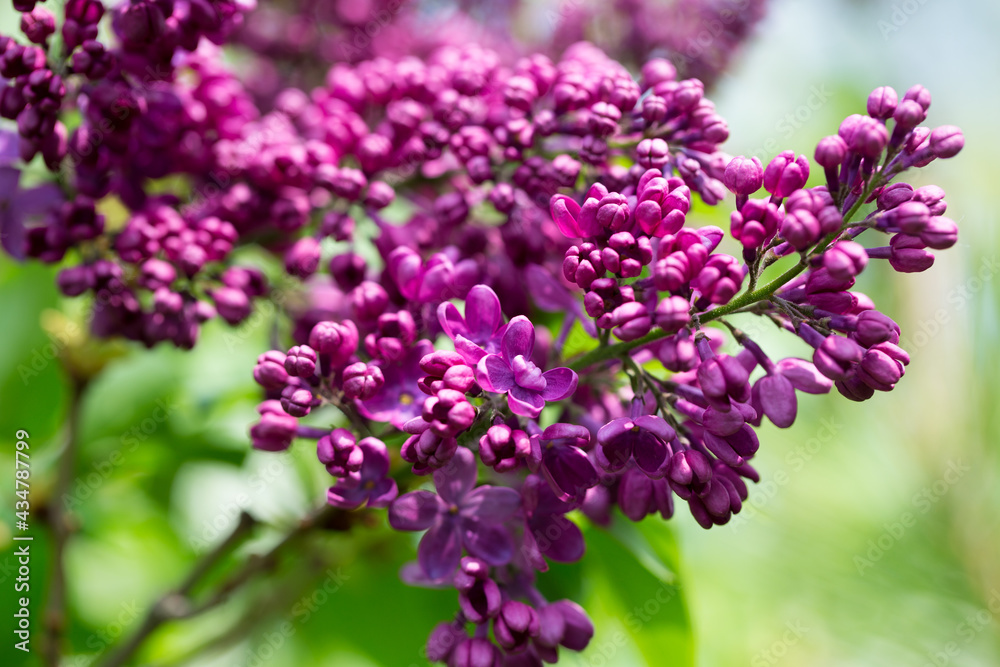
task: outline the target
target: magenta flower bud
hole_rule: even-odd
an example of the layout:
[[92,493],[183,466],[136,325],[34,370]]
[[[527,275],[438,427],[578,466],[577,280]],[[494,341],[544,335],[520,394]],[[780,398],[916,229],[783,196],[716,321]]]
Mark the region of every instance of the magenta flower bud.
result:
[[224,285],[241,290],[249,297],[263,296],[267,291],[267,281],[265,276],[258,269],[245,267],[230,267],[221,275],[221,280]]
[[416,339],[416,325],[412,315],[407,310],[401,310],[394,313],[385,313],[377,318],[376,332],[369,334],[365,337],[365,349],[372,357],[387,360],[393,360],[401,357],[405,349],[410,347]]
[[284,366],[286,357],[285,353],[275,350],[271,350],[259,356],[253,372],[253,377],[258,384],[267,389],[280,389],[285,386],[288,381],[289,376]]
[[823,254],[823,265],[834,279],[848,280],[860,274],[867,264],[868,256],[865,248],[855,241],[840,241]]
[[[350,291],[362,283],[365,279],[367,264],[361,256],[352,252],[348,252],[333,256],[329,263],[330,272],[337,284],[345,291]],[[316,247],[317,255],[319,250],[318,243]]]
[[926,119],[926,111],[914,100],[905,99],[900,102],[895,111],[893,117],[897,124],[897,127],[904,131],[909,131],[917,126]]
[[355,221],[350,216],[343,212],[331,211],[324,216],[320,229],[320,233],[324,236],[329,236],[333,238],[337,241],[349,241],[352,239],[355,226]]
[[430,424],[430,430],[440,437],[444,438],[457,436],[471,426],[476,416],[476,410],[461,392],[450,389],[442,389],[437,395],[429,398],[425,401],[422,414],[424,420]]
[[630,218],[630,211],[626,197],[618,193],[610,193],[599,200],[596,212],[596,221],[601,228],[613,232],[621,231],[626,228]]
[[176,271],[172,264],[163,260],[153,258],[143,262],[137,282],[148,289],[155,290],[160,287],[168,287],[176,278]]
[[534,609],[525,603],[514,600],[509,600],[501,606],[499,614],[494,620],[493,625],[494,635],[500,646],[510,652],[518,652],[526,648],[531,639],[538,636],[540,629],[538,617]]
[[300,346],[295,346],[289,349],[285,358],[284,366],[289,375],[304,378],[311,378],[316,372],[317,355],[315,351],[312,347],[305,345]]
[[282,392],[280,402],[284,411],[294,417],[303,417],[308,415],[313,405],[313,396],[310,390],[300,387],[288,386]]
[[849,147],[854,151],[866,159],[873,161],[877,160],[887,145],[889,138],[888,131],[883,123],[869,117],[860,117],[848,142]]
[[685,450],[673,454],[668,462],[667,476],[672,483],[683,487],[687,487],[693,484],[704,484],[712,478],[712,465],[708,458],[700,452],[695,450]]
[[464,629],[456,627],[454,624],[442,622],[436,626],[429,636],[426,646],[426,658],[432,662],[447,662],[458,645],[468,637]]
[[550,204],[550,212],[553,220],[566,238],[585,238],[594,234],[599,230],[595,227],[585,226],[580,222],[581,214],[581,206],[569,196],[558,194],[551,197]]
[[286,270],[289,274],[304,279],[316,272],[320,261],[320,244],[314,237],[304,237],[296,242],[285,254],[284,258]]
[[515,203],[515,197],[514,190],[510,184],[506,183],[496,183],[488,195],[489,200],[500,213],[509,213],[513,210]]
[[781,222],[780,229],[781,236],[794,248],[799,251],[806,250],[822,238],[822,230],[820,222],[810,211],[802,209],[788,212]]
[[269,400],[261,403],[257,409],[262,418],[249,429],[253,447],[265,451],[282,451],[288,448],[295,437],[298,424],[298,420],[284,412],[279,401],[275,400]]
[[925,204],[915,201],[905,201],[892,209],[888,216],[890,223],[904,233],[918,236],[927,227],[930,220],[930,211]]
[[664,339],[657,351],[657,357],[667,369],[676,372],[686,371],[694,368],[697,362],[697,354],[694,342],[690,335],[678,334]]
[[739,262],[735,257],[721,253],[711,255],[691,285],[712,303],[717,304],[727,304],[739,290],[743,280],[744,275]]
[[443,438],[435,434],[428,428],[418,434],[413,435],[404,442],[400,450],[400,455],[402,459],[412,464],[412,471],[418,475],[423,475],[445,466],[455,454],[458,448],[458,444],[456,438]]
[[483,463],[494,468],[498,472],[508,472],[518,469],[521,465],[531,454],[531,446],[529,436],[523,431],[519,429],[513,429],[504,423],[490,427],[480,439],[479,455]]
[[928,223],[919,235],[920,239],[927,247],[939,250],[946,249],[952,246],[957,242],[958,234],[958,229],[956,223],[949,218],[941,216],[929,218]]
[[854,339],[863,346],[868,348],[887,341],[894,344],[899,342],[900,327],[890,318],[877,310],[865,310],[857,316],[854,332]]
[[114,22],[114,30],[127,48],[137,50],[154,43],[162,36],[166,29],[165,17],[157,4],[140,0],[120,8]]
[[899,182],[893,183],[885,187],[878,196],[877,203],[878,209],[884,211],[891,210],[904,203],[909,201],[913,198],[914,190],[912,186],[906,183]]
[[803,154],[796,158],[793,151],[784,151],[772,160],[764,170],[763,186],[768,192],[777,197],[782,198],[786,197],[796,190],[803,187],[808,179],[809,173],[809,164],[807,159]]
[[509,78],[506,83],[506,87],[504,91],[504,102],[509,106],[526,112],[530,110],[532,105],[539,94],[536,84],[531,78],[526,76],[517,75]]
[[384,385],[385,380],[381,369],[377,366],[361,362],[357,362],[344,367],[342,385],[345,396],[350,399],[366,400],[376,395]]
[[764,171],[761,161],[756,157],[748,157],[740,156],[732,159],[726,167],[723,180],[727,188],[736,195],[750,195],[761,188],[764,178]]
[[840,166],[847,152],[847,145],[841,137],[837,135],[832,135],[819,140],[814,156],[815,161],[826,169],[835,169]]
[[928,207],[932,216],[941,216],[947,211],[947,204],[944,199],[945,191],[940,187],[933,185],[928,185],[918,188],[913,191],[913,200],[923,203]]
[[662,298],[655,309],[655,324],[668,333],[676,333],[689,324],[690,320],[690,305],[687,300],[680,296],[676,295]]
[[824,375],[832,380],[837,381],[846,379],[856,365],[862,358],[864,351],[856,342],[842,336],[830,335],[824,339],[816,349],[813,356],[814,365]]
[[960,129],[954,126],[946,125],[934,129],[930,135],[930,148],[934,155],[939,158],[949,158],[958,154],[964,146],[964,137]]
[[467,620],[479,624],[497,616],[500,611],[502,600],[502,596],[498,585],[488,575],[488,565],[483,561],[477,558],[465,557],[460,561],[460,570],[454,574],[454,587],[459,591],[459,605]]
[[934,262],[934,255],[927,250],[927,245],[918,237],[900,233],[895,235],[891,238],[888,250],[888,260],[895,271],[906,273],[921,272],[931,267]]
[[652,320],[645,305],[638,302],[629,302],[617,307],[611,314],[610,322],[614,329],[613,333],[622,341],[634,340],[648,334],[652,326]]
[[353,434],[346,429],[339,428],[320,438],[317,442],[317,457],[331,475],[343,478],[360,471],[364,461],[364,451],[358,445]]
[[911,100],[917,103],[925,111],[928,109],[931,103],[931,93],[924,87],[918,84],[907,90],[904,96],[904,100]]
[[906,372],[904,367],[909,361],[909,356],[899,347],[890,343],[882,343],[867,350],[858,366],[856,373],[857,377],[868,386],[878,391],[890,391]]
[[388,306],[389,300],[388,292],[379,284],[371,281],[364,281],[351,291],[351,301],[354,312],[358,319],[365,322],[373,321],[383,314]]
[[[728,411],[730,407],[730,399],[740,403],[748,401],[751,396],[751,388],[749,384],[749,373],[736,357],[725,355],[720,355],[704,359],[698,367],[697,374],[700,387],[710,405],[721,411]],[[702,339],[703,345],[708,342]]]
[[745,248],[760,248],[773,238],[783,217],[775,204],[765,199],[752,199],[746,201],[738,211],[734,211],[731,215],[731,232],[733,237],[741,242]]
[[895,111],[898,103],[898,96],[895,90],[889,86],[875,88],[869,96],[867,102],[867,113],[874,118],[881,120],[885,120],[891,117]]
[[588,127],[596,136],[607,137],[612,136],[617,132],[619,123],[622,115],[620,110],[616,107],[606,102],[597,102],[591,108],[591,112],[588,121]]
[[653,257],[653,252],[650,238],[641,235],[637,240],[630,232],[619,232],[612,235],[608,240],[608,245],[601,252],[601,264],[609,271],[625,278],[639,277],[643,267],[651,262]]
[[664,119],[667,113],[667,104],[665,99],[654,94],[649,94],[642,102],[641,115],[648,125],[654,125]]
[[669,147],[666,141],[660,138],[649,138],[641,140],[636,148],[636,159],[639,164],[646,169],[653,168],[660,168],[667,164],[669,160]]
[[94,276],[92,271],[89,266],[83,265],[64,268],[58,275],[57,283],[61,292],[67,296],[73,297],[78,296],[93,288],[95,284]]
[[641,70],[642,78],[642,86],[644,90],[651,88],[661,83],[675,80],[677,75],[676,67],[668,60],[663,58],[655,58],[649,60],[643,65]]
[[456,667],[500,667],[501,656],[498,649],[486,638],[482,637],[467,638],[457,645],[451,656],[449,665]]
[[[339,368],[345,365],[356,350],[359,342],[359,334],[356,326],[350,319],[340,323],[328,321],[319,322],[314,326],[309,335],[309,347],[303,345],[300,349],[305,348],[311,352],[315,350],[312,355],[314,362],[316,352],[322,355],[329,355],[331,368]],[[304,376],[299,377],[308,377],[311,373]]]
[[563,263],[563,275],[571,282],[575,283],[584,289],[588,289],[595,280],[604,276],[606,271],[601,258],[601,251],[595,243],[584,242],[578,245],[571,246],[566,252]]
[[20,26],[22,31],[28,39],[30,41],[36,44],[44,45],[49,36],[55,32],[55,18],[53,14],[45,8],[37,6],[29,12],[22,14]]
[[212,298],[219,316],[232,325],[238,324],[251,314],[251,305],[246,293],[239,289],[228,287],[221,287],[211,291]]

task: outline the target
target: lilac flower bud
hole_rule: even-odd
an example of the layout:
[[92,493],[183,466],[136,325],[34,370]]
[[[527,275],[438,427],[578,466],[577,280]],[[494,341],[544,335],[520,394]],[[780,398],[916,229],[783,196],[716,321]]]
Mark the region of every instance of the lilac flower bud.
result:
[[949,158],[958,154],[964,146],[964,137],[960,129],[954,126],[946,125],[934,129],[930,135],[930,148],[934,155],[939,158]]
[[428,639],[426,650],[427,659],[432,662],[447,662],[453,654],[454,650],[462,641],[468,639],[464,629],[456,627],[453,623],[440,623],[434,629]]
[[[350,319],[343,322],[321,321],[314,326],[309,335],[309,347],[301,345],[300,350],[304,349],[311,353],[311,359],[315,362],[317,351],[320,355],[329,356],[331,368],[339,368],[345,365],[356,350],[359,342],[359,334],[356,326]],[[313,372],[308,372],[304,375],[295,373],[289,368],[290,373],[303,377],[310,377]],[[310,358],[307,352],[305,357]]]
[[350,295],[354,313],[359,320],[365,322],[373,321],[383,314],[388,306],[389,300],[388,292],[379,284],[371,281],[364,281],[353,290]]
[[687,487],[708,482],[712,476],[712,467],[708,458],[699,451],[689,449],[674,453],[669,460],[667,471],[667,476],[674,485]]
[[613,136],[618,131],[618,124],[621,119],[621,111],[616,107],[606,102],[597,102],[591,108],[591,112],[587,122],[590,129],[595,135],[603,137]]
[[594,629],[593,625],[583,608],[570,600],[560,600],[543,607],[538,611],[540,626],[540,632],[535,642],[543,647],[554,648],[560,645],[573,651],[581,651],[586,648],[594,634]]
[[295,417],[303,417],[308,415],[313,405],[313,396],[310,390],[298,387],[288,386],[282,391],[282,395],[280,400],[282,408],[285,412]]
[[414,474],[421,475],[426,474],[444,466],[451,460],[458,448],[458,444],[455,438],[442,438],[431,431],[429,428],[408,438],[403,444],[400,451],[400,455],[402,459],[412,464],[412,470]]
[[957,242],[958,230],[956,223],[949,218],[941,216],[929,218],[927,226],[919,233],[920,240],[928,247],[939,250],[948,248],[952,246]]
[[442,438],[455,437],[470,427],[475,419],[476,415],[476,410],[461,392],[450,389],[442,389],[437,395],[427,399],[424,404],[422,416],[430,425],[431,431]]
[[480,439],[479,453],[483,463],[492,467],[498,472],[508,472],[519,468],[523,460],[527,459],[531,453],[531,447],[529,437],[525,432],[519,429],[513,429],[504,423],[490,427]]
[[883,123],[869,117],[859,117],[849,140],[848,145],[852,150],[868,160],[874,161],[878,159],[888,142],[889,138],[888,131]]
[[876,88],[869,96],[867,102],[867,113],[874,118],[881,120],[885,120],[891,117],[895,111],[898,101],[898,96],[895,90],[887,86]]
[[931,103],[931,93],[924,87],[918,84],[907,90],[904,96],[904,100],[912,100],[919,104],[921,108],[925,111],[928,109]]
[[763,179],[763,187],[774,196],[780,198],[786,197],[796,190],[804,186],[809,176],[809,162],[803,154],[796,158],[793,151],[784,151],[772,160],[765,169]]
[[873,389],[880,391],[891,391],[906,371],[904,367],[909,361],[909,356],[900,348],[890,343],[881,343],[867,350],[857,368],[856,375],[860,380]]
[[919,235],[927,227],[930,220],[930,212],[927,206],[923,203],[911,200],[902,202],[890,211],[888,218],[890,224],[906,234]]
[[221,287],[212,291],[211,295],[219,315],[227,322],[232,325],[238,324],[250,314],[251,306],[248,297],[243,291],[229,287]]
[[857,316],[854,331],[854,337],[858,343],[867,348],[886,342],[897,343],[899,339],[900,328],[891,318],[876,310],[865,310]]
[[284,366],[286,357],[285,353],[275,350],[271,350],[259,356],[253,374],[255,381],[266,389],[282,389],[288,381],[289,376]]
[[643,168],[660,168],[667,164],[670,156],[667,142],[659,138],[655,138],[651,139],[647,138],[640,141],[636,148],[636,160]]
[[[817,369],[825,376],[835,381],[846,379],[856,364],[861,360],[863,353],[863,348],[850,339],[835,335],[829,335],[817,346],[813,357],[813,361]],[[800,325],[800,332],[807,326]],[[814,340],[807,340],[808,343],[813,344]]]
[[368,400],[377,394],[384,385],[385,380],[381,369],[377,366],[360,362],[356,362],[345,367],[343,374],[342,388],[346,397],[350,399]]
[[665,99],[654,94],[650,94],[642,100],[641,115],[648,125],[654,125],[665,119],[667,112],[667,104]]
[[914,190],[912,186],[906,183],[898,182],[889,185],[884,188],[878,196],[877,203],[878,210],[888,211],[894,209],[904,203],[913,199]]
[[[346,291],[352,290],[364,281],[367,268],[367,264],[361,256],[352,252],[348,252],[332,256],[329,265],[330,273],[339,286]],[[319,249],[316,245],[317,254]]]
[[29,12],[22,14],[20,27],[28,40],[36,44],[44,45],[49,36],[55,32],[55,17],[51,12],[41,7],[36,7]]
[[454,584],[459,593],[459,603],[463,613],[469,621],[479,624],[497,616],[500,612],[502,600],[501,592],[495,581],[488,576],[488,564],[478,558],[464,557],[460,562],[460,570],[454,575]]
[[655,58],[647,61],[641,68],[643,90],[651,88],[661,83],[675,80],[677,75],[676,69],[670,61],[664,58]]
[[657,305],[654,316],[656,325],[668,333],[676,333],[690,323],[690,305],[687,300],[680,296],[663,297]]
[[510,184],[506,183],[496,183],[490,192],[488,197],[490,201],[499,212],[504,213],[509,213],[513,210],[515,203],[515,196],[514,191]]
[[320,229],[321,235],[333,237],[337,241],[348,241],[352,239],[355,226],[355,221],[345,213],[335,211],[331,211],[324,216]]
[[[921,272],[931,267],[934,262],[934,255],[927,250],[927,245],[918,237],[905,234],[895,234],[890,241],[890,245],[887,250],[890,263],[894,270],[905,273]],[[868,252],[870,256],[875,256],[874,249]]]
[[412,315],[407,310],[402,310],[395,313],[386,313],[378,317],[375,333],[369,334],[365,339],[365,349],[373,357],[388,360],[392,360],[400,358],[405,350],[411,346],[416,339],[416,325]]
[[653,255],[652,246],[649,237],[641,236],[637,239],[630,232],[617,232],[608,239],[608,245],[601,252],[601,264],[609,271],[625,278],[639,277],[643,267],[651,262]]
[[823,254],[823,265],[834,279],[849,280],[862,272],[867,264],[868,256],[864,247],[853,241],[839,241]]
[[358,445],[353,434],[345,429],[339,428],[320,438],[317,442],[317,457],[331,475],[343,478],[360,471],[364,460],[364,452]]
[[596,212],[596,221],[601,228],[613,232],[617,232],[626,229],[630,219],[629,205],[626,198],[618,193],[609,193],[599,200]]
[[915,189],[913,193],[912,199],[926,205],[932,216],[939,216],[944,214],[947,209],[947,204],[944,200],[945,192],[942,188],[934,185],[928,185]]
[[764,169],[758,157],[748,157],[740,156],[732,159],[726,167],[724,175],[724,182],[727,188],[736,195],[748,195],[752,194],[761,188],[764,178]]
[[296,377],[309,378],[315,374],[316,370],[317,355],[313,348],[309,346],[303,345],[301,346],[295,346],[289,349],[285,358],[284,366],[289,375]]
[[265,276],[258,269],[245,267],[230,267],[221,275],[221,280],[224,285],[243,291],[249,297],[255,297],[264,295],[267,291],[267,282]]
[[501,606],[499,614],[494,620],[493,629],[496,640],[505,650],[516,653],[526,648],[531,638],[538,636],[540,630],[538,617],[534,609],[527,604],[514,600],[509,600]]
[[697,375],[700,387],[710,405],[723,412],[730,410],[730,399],[740,403],[748,401],[751,395],[751,388],[749,384],[749,373],[736,357],[721,355],[704,359],[697,369]]
[[278,400],[268,400],[260,404],[257,409],[261,417],[260,421],[253,425],[250,430],[253,448],[266,451],[282,451],[288,448],[295,437],[298,424],[297,419],[285,413]]
[[926,111],[914,100],[905,99],[899,103],[894,113],[893,117],[897,124],[897,128],[905,132],[907,132],[915,127],[925,120],[926,116]]
[[595,243],[585,242],[571,247],[566,251],[562,267],[565,278],[585,289],[589,289],[594,280],[603,277],[606,271],[601,258],[601,251]]
[[657,357],[667,369],[676,372],[686,371],[694,368],[697,362],[697,353],[693,339],[689,336],[682,333],[664,339],[657,351]]
[[840,166],[847,152],[847,145],[841,137],[837,135],[832,135],[820,140],[817,146],[814,156],[816,162],[826,169],[835,169]]
[[727,304],[739,290],[744,276],[738,260],[734,257],[722,253],[711,255],[705,265],[692,283],[698,291],[713,304]]
[[622,341],[634,340],[648,334],[652,326],[652,320],[645,305],[637,302],[629,302],[615,308],[611,315],[610,324],[614,329],[613,333]]
[[453,651],[449,665],[456,667],[501,667],[501,657],[498,649],[486,638],[477,637],[463,640]]
[[773,238],[783,217],[776,205],[768,200],[758,199],[746,200],[739,211],[734,211],[731,215],[731,228],[732,236],[743,244],[744,248],[761,248]]
[[61,292],[67,296],[73,297],[78,296],[93,288],[95,283],[93,273],[89,266],[83,265],[78,266],[68,267],[59,272],[57,279],[57,283]]
[[288,273],[297,277],[304,279],[316,272],[320,259],[320,244],[314,237],[304,237],[296,242],[285,254],[285,266]]
[[790,380],[780,373],[771,373],[760,378],[755,384],[752,391],[752,401],[755,406],[759,406],[760,412],[779,428],[789,428],[794,422],[797,411],[797,402],[794,385]]
[[691,203],[690,189],[678,178],[665,179],[659,176],[659,170],[648,170],[641,179],[637,189],[638,203],[635,213],[635,217],[643,231],[652,236],[661,237],[678,232],[682,227]]

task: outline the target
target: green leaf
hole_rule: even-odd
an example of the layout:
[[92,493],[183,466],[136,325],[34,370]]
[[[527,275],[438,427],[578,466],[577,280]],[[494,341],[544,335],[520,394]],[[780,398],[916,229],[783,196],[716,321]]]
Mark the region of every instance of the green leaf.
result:
[[587,333],[578,319],[573,325],[563,347],[562,354],[562,359],[569,359],[575,356],[583,354],[590,351],[598,346],[598,341]]
[[[678,550],[671,529],[663,522],[651,517],[639,524],[634,524],[618,514],[610,530],[594,529],[588,531],[587,538],[586,578],[593,586],[592,594],[584,607],[595,612],[598,629],[590,650],[606,652],[610,647],[621,643],[621,629],[601,638],[601,617],[615,619],[648,665],[682,667],[694,664],[693,636],[687,606],[677,574]],[[611,662],[607,664],[636,664],[626,657],[628,646],[620,646],[616,656],[626,662]]]

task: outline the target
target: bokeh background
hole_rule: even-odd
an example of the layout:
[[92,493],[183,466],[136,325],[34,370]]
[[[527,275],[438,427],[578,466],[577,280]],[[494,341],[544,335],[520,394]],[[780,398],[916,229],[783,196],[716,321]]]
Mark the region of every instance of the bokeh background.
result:
[[[555,568],[548,587],[577,594],[596,620],[597,634],[589,649],[567,665],[696,666],[1000,665],[1000,217],[997,212],[1000,87],[1000,5],[989,0],[775,1],[751,42],[711,95],[733,132],[727,150],[768,159],[785,147],[807,153],[849,113],[863,112],[866,95],[874,86],[924,84],[935,95],[927,124],[958,124],[966,134],[966,149],[953,160],[936,162],[910,182],[943,186],[961,238],[926,274],[896,275],[874,262],[858,285],[900,323],[912,362],[898,389],[859,405],[836,395],[804,398],[797,424],[785,431],[764,427],[756,464],[763,477],[742,513],[728,526],[703,532],[684,511],[667,525],[650,518],[641,527],[657,552],[637,558],[621,545],[635,535],[588,531],[589,554],[582,564]],[[235,330],[209,326],[196,351],[86,348],[80,361],[116,356],[86,395],[80,418],[81,450],[70,496],[53,499],[51,490],[66,428],[70,388],[55,355],[77,344],[76,306],[57,297],[52,269],[0,259],[0,496],[0,574],[5,629],[9,626],[13,601],[13,442],[16,429],[30,431],[33,509],[32,609],[37,620],[47,583],[47,536],[40,523],[46,503],[69,502],[77,528],[67,554],[72,652],[65,665],[98,664],[200,556],[232,529],[242,508],[269,524],[217,569],[216,580],[268,547],[323,495],[325,481],[305,446],[282,456],[249,451],[246,433],[258,395],[248,373],[271,331],[268,313]],[[269,577],[198,620],[168,624],[140,652],[140,664],[395,667],[426,664],[419,653],[430,627],[454,611],[454,593],[404,588],[395,573],[413,554],[414,541],[377,524],[350,534],[326,534],[303,540]],[[17,651],[5,630],[0,653],[2,665],[38,664]],[[763,346],[772,353],[802,353],[795,341],[762,333]],[[701,219],[723,225],[727,210]]]

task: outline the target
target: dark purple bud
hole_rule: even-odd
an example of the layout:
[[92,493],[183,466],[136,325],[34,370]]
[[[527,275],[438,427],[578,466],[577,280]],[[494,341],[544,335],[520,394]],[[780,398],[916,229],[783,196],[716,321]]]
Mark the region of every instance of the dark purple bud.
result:
[[284,411],[295,417],[303,417],[309,414],[313,403],[313,396],[310,390],[300,387],[288,386],[282,392],[281,401],[281,405]]
[[891,318],[876,310],[865,310],[857,316],[854,332],[854,338],[863,346],[867,348],[885,342],[897,343],[899,339],[900,328]]
[[617,307],[611,314],[610,324],[614,329],[615,336],[624,341],[634,340],[648,334],[652,326],[652,320],[645,305],[637,302],[629,302]]
[[895,90],[887,86],[875,88],[869,96],[867,102],[867,113],[874,118],[881,120],[885,120],[891,117],[895,111],[898,101],[898,96]]
[[926,111],[920,104],[913,100],[905,99],[900,102],[895,111],[893,117],[897,124],[897,127],[904,131],[908,131],[914,128],[926,119]]
[[59,272],[57,279],[57,283],[61,292],[67,296],[73,297],[78,296],[93,288],[95,284],[93,273],[89,266],[83,265],[68,267]]
[[354,312],[358,319],[365,322],[372,322],[385,312],[389,302],[388,292],[379,284],[371,281],[364,281],[351,292],[351,299]]
[[346,477],[352,473],[360,472],[364,459],[364,451],[357,443],[353,434],[345,429],[339,428],[320,438],[317,442],[317,457],[331,475],[338,477]]
[[477,637],[463,640],[453,651],[449,665],[455,667],[501,667],[501,657],[498,649],[486,638]]
[[857,343],[850,339],[835,335],[830,335],[824,339],[814,352],[813,361],[817,369],[825,376],[835,381],[845,380],[854,367],[862,358],[864,351]]
[[307,278],[317,270],[320,260],[320,244],[314,237],[304,237],[296,242],[285,254],[285,266],[288,273],[303,279]]
[[232,325],[238,324],[250,314],[251,306],[246,293],[241,290],[230,287],[221,287],[211,291],[212,298],[219,316]]
[[750,195],[761,188],[764,178],[764,171],[761,161],[756,157],[748,157],[740,156],[732,159],[727,166],[724,173],[724,182],[727,188],[736,195]]
[[288,350],[284,363],[285,368],[289,375],[304,378],[311,378],[315,373],[316,369],[317,355],[313,348],[305,345],[300,346],[295,346]]
[[284,366],[286,358],[285,354],[276,350],[271,350],[259,356],[253,374],[255,381],[266,389],[282,389],[288,381],[288,374]]
[[879,210],[885,211],[894,209],[904,203],[909,201],[913,198],[914,190],[912,186],[906,183],[898,182],[900,183],[893,183],[885,187],[879,195],[877,201],[877,206]]
[[817,146],[814,156],[816,162],[826,169],[834,169],[840,166],[847,152],[847,145],[841,137],[837,135],[832,135],[820,140]]
[[496,640],[505,650],[512,652],[517,652],[526,648],[531,638],[538,636],[540,630],[538,617],[534,609],[527,604],[514,600],[510,600],[502,604],[499,615],[494,619],[493,629]]
[[697,362],[697,353],[693,339],[689,335],[677,334],[664,339],[657,352],[657,357],[667,369],[676,372],[686,371],[694,368]]
[[690,321],[690,304],[684,297],[674,295],[661,299],[655,310],[655,324],[669,333],[676,333],[686,326]]
[[250,430],[253,448],[266,451],[283,451],[289,447],[295,437],[298,424],[297,419],[284,412],[279,401],[275,400],[268,400],[260,404],[257,409],[261,417],[260,421],[253,425]]
[[807,158],[802,154],[796,158],[793,151],[784,151],[772,160],[764,171],[763,186],[768,192],[777,197],[782,198],[803,187],[808,179],[809,173],[809,166]]
[[952,246],[957,242],[958,234],[957,224],[949,218],[940,216],[930,218],[925,228],[920,232],[919,236],[920,240],[930,248],[939,250],[948,248]]
[[946,125],[934,129],[930,135],[930,148],[934,155],[939,158],[949,158],[958,154],[964,146],[964,137],[961,131],[958,127]]
[[507,472],[519,468],[523,460],[527,459],[531,453],[531,447],[529,437],[525,432],[519,429],[513,429],[505,424],[500,424],[490,427],[480,439],[479,453],[483,463],[492,467],[498,472]]
[[336,282],[343,290],[350,291],[362,283],[365,279],[367,264],[361,256],[351,252],[335,255],[330,261],[329,266],[330,272]]
[[44,45],[48,37],[55,32],[55,17],[49,10],[37,6],[29,12],[22,14],[20,26],[22,31],[29,40],[34,43]]
[[928,109],[931,103],[931,93],[924,87],[918,84],[907,90],[904,96],[904,100],[910,100],[914,101],[925,111]]
[[445,388],[425,401],[422,414],[423,418],[430,426],[430,430],[441,438],[455,437],[470,427],[474,421],[477,413],[475,407],[471,405],[462,392]]
[[660,138],[648,138],[640,141],[636,148],[636,160],[643,168],[660,168],[667,164],[670,156],[669,151],[669,147],[666,141]]
[[346,397],[350,399],[368,400],[378,393],[385,383],[384,375],[379,367],[361,362],[357,362],[347,366],[343,372],[342,388]]
[[851,279],[861,273],[867,264],[868,258],[866,249],[858,243],[853,241],[839,241],[823,254],[823,265],[834,279],[846,281]]
[[927,250],[927,245],[918,237],[905,234],[896,234],[890,239],[889,254],[889,260],[891,265],[896,271],[906,273],[921,272],[931,267],[934,262],[934,255]]
[[463,629],[457,627],[452,623],[440,623],[434,629],[428,639],[426,647],[426,658],[432,662],[447,662],[459,643],[467,639],[467,635]]
[[[349,319],[341,323],[328,321],[319,322],[314,326],[309,335],[309,347],[303,345],[300,349],[304,349],[312,353],[312,360],[315,365],[316,355],[313,350],[324,356],[329,355],[331,368],[339,368],[345,365],[357,349],[359,341],[359,335],[356,325]],[[309,372],[304,375],[297,374],[301,377],[310,377],[313,372]],[[290,373],[295,374],[292,370],[288,369]]]
[[888,131],[883,123],[871,117],[860,117],[848,142],[849,148],[868,160],[874,161],[878,159],[888,142],[889,138]]

